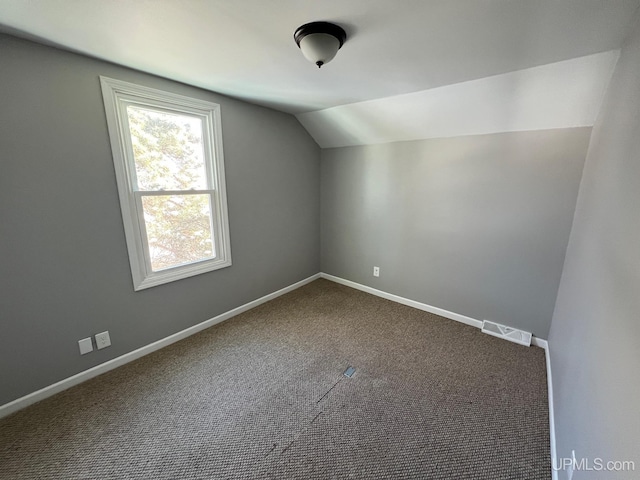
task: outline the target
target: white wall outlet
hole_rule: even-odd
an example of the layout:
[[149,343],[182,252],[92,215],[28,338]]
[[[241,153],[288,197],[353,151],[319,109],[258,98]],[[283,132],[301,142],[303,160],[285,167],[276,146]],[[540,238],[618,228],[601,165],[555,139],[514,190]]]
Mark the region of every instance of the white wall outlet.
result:
[[380,268],[376,266],[374,266],[373,269],[373,276],[375,277],[379,277],[380,275]]
[[91,337],[89,337],[78,341],[80,353],[82,355],[89,353],[93,351],[93,346]]
[[106,331],[95,335],[96,343],[98,349],[102,349],[110,346],[111,344],[110,336],[108,331]]

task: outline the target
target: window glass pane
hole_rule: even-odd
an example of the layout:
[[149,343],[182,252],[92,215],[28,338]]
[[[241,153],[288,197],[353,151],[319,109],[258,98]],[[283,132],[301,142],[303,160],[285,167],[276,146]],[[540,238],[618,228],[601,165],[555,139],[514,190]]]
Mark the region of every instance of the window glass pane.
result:
[[215,248],[212,235],[210,194],[194,194],[192,195],[164,195],[142,196],[142,202],[152,269],[156,271],[204,260],[215,258]]
[[203,146],[202,120],[198,117],[180,114],[175,114],[136,106],[128,105],[127,110],[137,178],[137,187],[139,191],[152,190],[171,190],[208,189]]

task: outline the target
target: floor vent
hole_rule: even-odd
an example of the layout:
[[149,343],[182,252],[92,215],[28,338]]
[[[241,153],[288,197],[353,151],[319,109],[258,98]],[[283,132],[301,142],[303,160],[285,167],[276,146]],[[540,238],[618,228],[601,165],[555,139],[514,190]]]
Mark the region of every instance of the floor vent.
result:
[[510,327],[486,320],[483,320],[482,332],[491,335],[526,346],[530,346],[531,342],[532,334],[527,332]]

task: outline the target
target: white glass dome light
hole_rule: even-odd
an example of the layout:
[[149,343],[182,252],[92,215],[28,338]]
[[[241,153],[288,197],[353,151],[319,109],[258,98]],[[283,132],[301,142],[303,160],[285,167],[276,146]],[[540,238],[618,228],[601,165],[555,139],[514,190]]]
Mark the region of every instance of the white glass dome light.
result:
[[316,64],[319,68],[333,59],[346,40],[346,33],[342,28],[334,24],[326,22],[312,22],[299,27],[294,34],[294,38],[306,59]]

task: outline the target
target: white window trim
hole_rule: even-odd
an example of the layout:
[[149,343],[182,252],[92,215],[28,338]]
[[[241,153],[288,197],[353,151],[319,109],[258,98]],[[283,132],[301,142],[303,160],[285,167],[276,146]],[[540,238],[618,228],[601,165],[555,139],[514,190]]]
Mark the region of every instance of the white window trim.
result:
[[[136,291],[226,267],[232,265],[225,182],[220,111],[220,106],[214,103],[187,97],[101,76],[100,79],[111,146],[126,240],[134,287]],[[216,254],[215,258],[154,272],[151,269],[141,204],[141,194],[134,190],[135,169],[127,118],[126,105],[132,103],[157,109],[161,108],[169,111],[199,116],[203,121],[203,146],[206,156],[211,162],[206,161],[212,189],[195,192],[211,194],[214,242]]]

